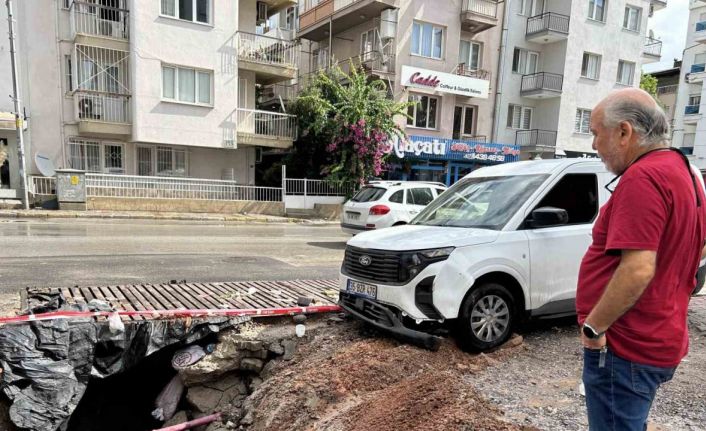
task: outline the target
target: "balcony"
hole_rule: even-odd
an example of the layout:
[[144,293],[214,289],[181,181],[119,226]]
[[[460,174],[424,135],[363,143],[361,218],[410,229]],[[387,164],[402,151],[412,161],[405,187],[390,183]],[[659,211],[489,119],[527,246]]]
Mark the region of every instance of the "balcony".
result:
[[490,81],[491,81],[491,74],[489,71],[481,69],[475,69],[468,67],[465,63],[461,63],[457,65],[457,66],[454,72],[455,74],[468,77]]
[[706,43],[706,21],[700,21],[702,22],[697,22],[695,26],[695,31],[694,42],[699,43]]
[[554,153],[556,146],[557,132],[537,129],[530,130],[518,130],[516,133],[516,139],[515,144],[520,146],[523,152],[531,152],[535,153],[550,152]]
[[662,41],[654,38],[647,37],[643,46],[642,52],[642,56],[645,60],[644,63],[649,63],[656,62],[660,61],[661,57],[662,45],[663,45]]
[[[384,10],[398,7],[399,0],[305,0],[299,10],[299,25],[298,36],[313,41],[320,41],[338,33],[342,32],[367,21],[374,17],[379,17]],[[329,17],[330,19],[330,27],[333,34],[329,36]]]
[[463,0],[462,6],[461,21],[462,30],[474,33],[478,33],[498,25],[498,5],[497,1],[491,0]]
[[77,90],[74,94],[74,105],[80,133],[88,133],[105,137],[123,137],[131,134],[130,95],[121,94],[114,94],[84,90]]
[[288,7],[292,7],[297,5],[297,0],[258,0],[268,5],[268,14],[273,14],[283,9]]
[[521,96],[529,98],[540,99],[552,98],[561,96],[563,84],[563,75],[551,73],[542,72],[528,75],[523,75],[521,87]]
[[[129,37],[129,11],[125,8],[120,8],[73,0],[69,8],[71,32],[74,43],[98,46],[110,49],[127,49]],[[120,1],[122,6],[125,1]]]
[[292,115],[273,112],[240,108],[236,109],[236,118],[237,144],[262,146],[274,148],[290,148],[293,142],[297,137],[297,125],[296,116]]
[[527,18],[526,31],[526,40],[530,42],[545,44],[553,43],[568,39],[570,18],[569,16],[550,12]]
[[298,44],[294,41],[243,32],[237,32],[235,36],[235,42],[239,61],[238,68],[255,72],[257,83],[268,84],[292,79],[297,76]]
[[706,64],[701,63],[699,64],[693,64],[691,67],[690,72],[686,74],[686,82],[691,84],[695,83],[699,83],[703,82],[703,81],[706,76]]
[[289,102],[295,99],[297,94],[297,85],[275,84],[271,84],[263,87],[260,96],[258,103],[260,107],[278,107],[282,104],[286,105]]
[[388,77],[395,74],[395,59],[394,55],[390,55],[383,53],[378,50],[373,50],[335,63],[345,74],[350,74],[352,67],[357,67],[359,71],[363,72],[370,76],[383,77]]
[[658,96],[670,94],[676,94],[678,90],[678,85],[666,85],[668,86],[663,86],[657,87],[657,94]]

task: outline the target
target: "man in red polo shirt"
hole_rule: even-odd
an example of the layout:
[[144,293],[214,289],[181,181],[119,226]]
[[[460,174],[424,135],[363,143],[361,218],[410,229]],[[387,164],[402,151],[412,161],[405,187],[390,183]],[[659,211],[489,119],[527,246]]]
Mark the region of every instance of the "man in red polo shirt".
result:
[[642,90],[632,88],[613,92],[596,106],[591,115],[591,129],[594,136],[593,146],[609,170],[621,179],[614,188],[608,187],[611,197],[602,209],[593,229],[593,242],[584,257],[580,269],[576,303],[584,350],[584,366],[583,377],[590,430],[644,430],[651,405],[659,385],[671,379],[677,366],[688,351],[687,310],[706,236],[706,199],[703,188],[683,154],[669,148],[667,118],[650,95]]

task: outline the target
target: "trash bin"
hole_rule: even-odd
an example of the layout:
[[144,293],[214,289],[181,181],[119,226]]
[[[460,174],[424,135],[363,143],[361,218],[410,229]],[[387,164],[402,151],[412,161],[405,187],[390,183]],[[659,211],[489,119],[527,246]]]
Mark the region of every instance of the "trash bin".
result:
[[84,211],[87,209],[86,194],[86,180],[84,171],[68,169],[56,169],[56,189],[58,202],[60,210],[77,210]]

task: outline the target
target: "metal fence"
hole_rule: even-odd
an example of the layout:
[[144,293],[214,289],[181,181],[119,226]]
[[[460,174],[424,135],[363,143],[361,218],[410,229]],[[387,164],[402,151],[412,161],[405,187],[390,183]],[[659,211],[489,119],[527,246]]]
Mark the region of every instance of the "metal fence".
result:
[[79,120],[86,121],[97,121],[124,124],[129,124],[131,120],[129,95],[114,94],[86,91],[76,91],[74,95],[75,111]]
[[298,57],[298,52],[297,42],[289,40],[276,38],[245,32],[236,32],[236,42],[238,57],[241,60],[268,65],[280,66],[293,68],[297,67]]
[[647,37],[643,49],[643,53],[654,56],[661,56],[662,46],[662,41],[654,38]]
[[56,183],[54,177],[34,176],[29,176],[29,182],[30,192],[35,195],[56,195]]
[[491,72],[481,69],[474,69],[470,67],[465,63],[461,63],[456,66],[455,73],[459,75],[470,77],[485,80],[491,80]]
[[462,12],[469,12],[494,18],[496,18],[497,14],[498,2],[493,0],[465,0],[462,5],[463,7]]
[[230,181],[184,178],[99,174],[87,173],[86,178],[87,195],[91,197],[116,197],[154,199],[180,199],[236,201],[243,200],[260,201],[282,201],[282,188],[239,185],[235,182]]
[[237,108],[237,131],[244,134],[260,136],[275,139],[281,139],[296,140],[297,127],[296,116],[274,112]]
[[515,144],[522,146],[556,147],[556,142],[557,132],[537,129],[530,130],[518,130],[516,134],[516,139]]
[[544,90],[562,91],[563,83],[563,75],[545,72],[535,73],[536,74],[525,75],[522,77],[521,92],[528,92]]
[[285,178],[284,183],[285,191],[285,195],[306,196],[346,196],[356,188],[355,184],[351,183],[332,183],[324,180],[298,179]]
[[120,7],[105,6],[99,4],[80,1],[72,1],[70,7],[70,19],[72,35],[83,34],[110,37],[120,39],[128,39],[129,35],[129,12],[125,7],[124,1],[121,1]]
[[553,31],[568,34],[569,30],[570,17],[568,16],[551,12],[547,12],[542,14],[528,18],[526,26],[526,36],[528,36],[545,31]]

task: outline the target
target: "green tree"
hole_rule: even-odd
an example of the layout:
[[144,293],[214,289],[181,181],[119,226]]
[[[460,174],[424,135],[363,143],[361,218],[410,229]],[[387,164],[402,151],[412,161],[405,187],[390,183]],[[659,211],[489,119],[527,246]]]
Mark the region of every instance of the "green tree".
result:
[[658,82],[657,78],[649,74],[641,74],[640,83],[640,88],[644,90],[654,97],[653,98],[657,99],[657,88]]
[[404,138],[404,132],[394,121],[394,117],[405,114],[410,103],[396,102],[389,97],[386,84],[378,79],[370,80],[364,72],[351,64],[351,74],[345,74],[337,66],[326,73],[319,73],[293,103],[290,110],[298,117],[300,136],[288,161],[288,172],[291,161],[297,170],[307,166],[307,170],[318,169],[319,175],[332,182],[355,182],[361,184],[368,178],[379,176],[385,168],[385,162],[391,150],[391,137]]

